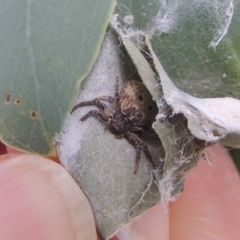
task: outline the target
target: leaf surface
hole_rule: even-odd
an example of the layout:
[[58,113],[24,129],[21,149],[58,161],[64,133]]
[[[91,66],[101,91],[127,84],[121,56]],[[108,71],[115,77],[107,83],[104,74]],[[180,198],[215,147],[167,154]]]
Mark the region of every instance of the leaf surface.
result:
[[80,83],[87,75],[91,69],[97,56],[110,18],[115,4],[115,0],[105,0],[98,2],[91,0],[55,1],[35,1],[9,1],[5,0],[1,2],[0,25],[0,53],[0,100],[0,135],[3,142],[15,148],[44,155],[52,155],[56,153],[53,144],[53,138],[55,133],[60,131],[64,121],[74,102]]
[[[93,209],[95,216],[98,230],[102,239],[107,239],[113,235],[117,230],[130,222],[149,208],[158,202],[160,198],[158,188],[152,173],[152,166],[142,151],[138,172],[134,174],[136,151],[132,145],[124,138],[117,139],[108,129],[103,129],[107,125],[92,116],[81,122],[78,120],[91,110],[97,110],[96,106],[90,106],[88,107],[82,107],[72,113],[68,119],[59,140],[58,151],[62,165],[66,168],[76,181],[87,196]],[[77,102],[88,101],[100,96],[114,96],[116,77],[120,79],[120,89],[122,89],[123,85],[127,79],[126,70],[122,63],[123,61],[119,54],[119,43],[114,35],[107,35],[105,39],[97,61],[88,77],[84,81],[81,86],[80,93]],[[145,138],[149,151],[158,166],[161,153],[160,142],[158,138]],[[110,105],[106,102],[106,106]]]
[[240,51],[239,43],[240,35],[240,2],[229,0],[202,0],[198,1],[184,0],[179,1],[177,0],[165,1],[143,0],[137,1],[119,0],[118,12],[123,18],[130,15],[134,17],[133,23],[129,26],[125,24],[124,26],[128,36],[139,30],[150,37],[154,51],[160,60],[165,70],[179,89],[192,95],[200,97],[218,97],[231,96],[240,99],[239,89],[240,73],[239,67]]

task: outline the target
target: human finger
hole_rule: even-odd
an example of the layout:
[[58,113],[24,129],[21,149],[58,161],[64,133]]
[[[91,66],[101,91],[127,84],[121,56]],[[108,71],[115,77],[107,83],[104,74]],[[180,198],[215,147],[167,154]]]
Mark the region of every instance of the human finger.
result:
[[219,145],[215,145],[207,150],[212,164],[211,166],[205,161],[200,161],[197,167],[188,174],[186,178],[186,182],[183,194],[179,195],[176,202],[170,203],[170,240],[181,239],[187,240],[198,239],[239,239],[240,233],[240,210],[239,206],[240,198],[240,180],[239,175],[226,149]]
[[1,208],[0,215],[0,239],[6,239],[10,240],[14,239],[65,239],[97,239],[93,214],[90,206],[85,196],[67,172],[59,165],[54,162],[38,156],[23,154],[18,155],[2,155],[0,159],[0,193],[1,191],[0,204]]

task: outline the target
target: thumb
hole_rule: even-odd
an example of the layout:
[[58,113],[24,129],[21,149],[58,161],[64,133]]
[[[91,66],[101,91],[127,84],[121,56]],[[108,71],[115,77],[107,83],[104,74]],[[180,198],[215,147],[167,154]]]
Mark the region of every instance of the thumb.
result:
[[21,155],[4,155],[0,156],[0,204],[1,208],[0,215],[0,239],[6,239],[10,240],[14,239],[65,239],[97,239],[93,214],[90,206],[85,196],[67,172],[59,165],[41,157],[23,154]]

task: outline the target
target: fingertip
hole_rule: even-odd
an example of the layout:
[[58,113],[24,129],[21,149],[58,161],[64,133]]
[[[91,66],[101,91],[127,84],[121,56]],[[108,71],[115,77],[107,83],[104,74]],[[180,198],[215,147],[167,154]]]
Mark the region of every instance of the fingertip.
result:
[[2,210],[0,212],[0,239],[92,239],[97,239],[93,214],[90,206],[85,196],[67,172],[59,165],[41,157],[31,155],[21,154],[19,155],[7,155],[1,157],[0,166],[0,186],[1,192],[0,205]]
[[201,160],[196,168],[191,171],[186,177],[186,181],[183,193],[177,198],[176,202],[170,203],[170,228],[174,231],[171,231],[171,239],[210,239],[209,236],[215,237],[219,239],[236,239],[240,234],[240,211],[239,207],[240,195],[240,181],[238,173],[226,149],[219,145],[215,145],[208,149],[207,151],[212,164],[210,165],[205,161]]

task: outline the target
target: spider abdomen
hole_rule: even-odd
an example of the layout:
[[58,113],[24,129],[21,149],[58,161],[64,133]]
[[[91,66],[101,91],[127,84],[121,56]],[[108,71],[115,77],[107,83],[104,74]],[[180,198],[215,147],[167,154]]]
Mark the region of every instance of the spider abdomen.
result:
[[120,94],[119,99],[119,106],[123,114],[127,116],[136,126],[145,126],[149,125],[150,126],[153,122],[157,114],[158,110],[157,106],[151,95],[143,83],[142,83],[138,81],[131,80],[133,81],[128,81],[124,86]]

